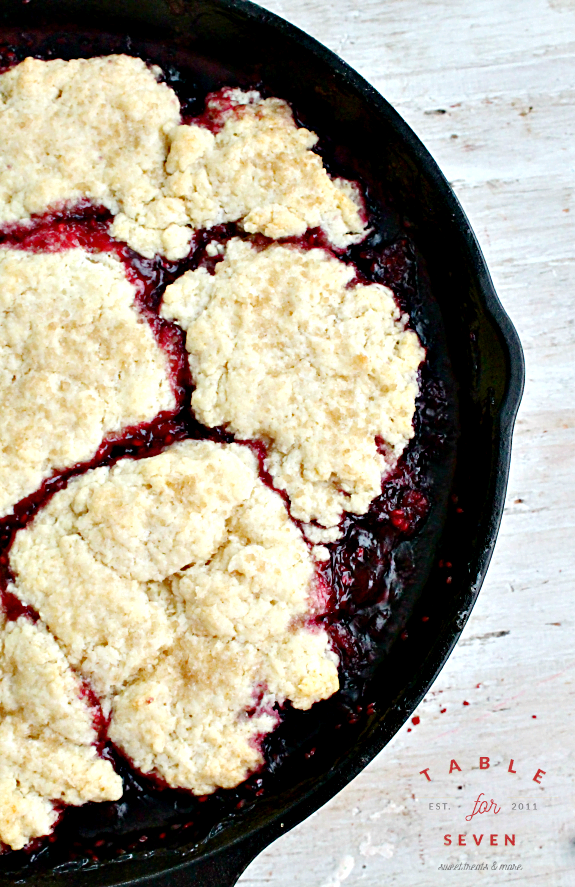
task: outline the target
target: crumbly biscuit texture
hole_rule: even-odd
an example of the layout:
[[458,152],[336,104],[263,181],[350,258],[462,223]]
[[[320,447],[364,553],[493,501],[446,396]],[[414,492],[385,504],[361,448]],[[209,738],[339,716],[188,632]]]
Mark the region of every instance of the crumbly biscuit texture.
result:
[[32,215],[87,199],[108,208],[114,216],[113,234],[147,257],[159,253],[173,260],[183,258],[189,249],[193,229],[242,219],[245,229],[275,238],[302,234],[309,227],[322,226],[334,244],[343,247],[365,234],[359,194],[350,182],[329,177],[319,156],[311,150],[318,138],[305,128],[297,128],[288,105],[279,99],[262,99],[258,93],[228,90],[211,100],[220,107],[220,131],[214,134],[205,126],[181,124],[179,100],[171,88],[158,81],[161,71],[129,56],[113,55],[100,58],[43,61],[29,58],[0,76],[0,224],[26,220]]
[[268,447],[267,466],[277,486],[289,494],[293,517],[318,524],[308,528],[312,542],[335,541],[342,512],[363,514],[381,490],[381,477],[391,465],[378,450],[377,439],[383,439],[395,459],[413,435],[413,418],[418,390],[417,369],[425,355],[415,332],[406,328],[407,317],[400,312],[389,289],[381,285],[354,283],[354,269],[318,249],[304,251],[292,246],[275,245],[263,250],[236,239],[228,243],[223,261],[218,263],[213,276],[203,268],[188,272],[166,289],[161,313],[187,330],[186,345],[195,386],[191,404],[198,418],[210,427],[224,425],[240,439],[262,439]]
[[171,88],[156,79],[160,69],[150,69],[141,59],[118,55],[99,58],[43,61],[29,58],[0,76],[0,223],[24,220],[37,213],[87,198],[106,207],[114,214],[122,211],[131,214],[158,195],[164,175],[164,164],[169,148],[169,134],[180,122],[179,101]]
[[89,254],[78,248],[55,253],[34,253],[0,248],[0,396],[3,420],[0,427],[0,517],[10,512],[15,503],[35,491],[54,469],[60,470],[93,457],[105,436],[134,424],[152,420],[160,411],[174,409],[177,403],[170,383],[168,360],[156,342],[150,326],[134,305],[135,288],[126,278],[123,264],[107,254]]
[[247,714],[255,703],[255,689],[261,667],[261,657],[254,646],[189,635],[182,639],[151,673],[143,675],[115,699],[110,736],[128,755],[136,767],[144,772],[155,772],[169,784],[184,786],[201,795],[211,793],[216,787],[231,788],[240,782],[261,763],[261,755],[254,740],[255,735],[268,733],[278,722],[273,711]]
[[314,609],[314,564],[300,532],[290,519],[282,499],[259,479],[257,460],[248,447],[187,440],[151,458],[119,461],[112,469],[101,467],[71,481],[15,539],[9,560],[16,579],[12,591],[38,611],[67,654],[70,662],[93,683],[111,717],[110,735],[142,771],[158,773],[169,785],[186,787],[200,794],[237,784],[263,761],[256,740],[275,726],[274,702],[288,699],[302,709],[338,690],[337,662],[324,629],[309,629],[303,624]]
[[61,650],[41,623],[34,624],[24,617],[8,622],[0,613],[0,841],[13,849],[20,849],[32,839],[49,833],[58,819],[57,802],[76,805],[91,801],[117,800],[122,794],[122,782],[109,762],[100,758],[94,745],[97,738],[90,710],[81,696],[81,685],[69,667]]
[[317,700],[331,695],[337,688],[334,657],[326,654],[326,638],[324,632],[313,633],[306,627],[278,636],[270,636],[262,646],[212,637],[189,635],[181,639],[170,654],[163,659],[151,674],[144,674],[115,699],[110,731],[112,739],[123,748],[138,768],[146,772],[154,771],[169,784],[184,786],[201,795],[210,793],[217,787],[232,788],[263,763],[258,740],[276,726],[278,719],[273,703],[289,698],[297,708],[307,709]]
[[142,207],[135,218],[125,213],[116,218],[113,231],[121,239],[125,239],[145,254],[161,246],[154,233],[172,224],[174,236],[178,225],[189,223],[195,228],[210,227],[216,224],[241,220],[242,225],[248,233],[261,233],[273,239],[303,235],[308,228],[321,227],[335,247],[344,248],[366,235],[359,191],[350,181],[330,177],[324,168],[320,157],[311,150],[318,141],[316,134],[295,124],[289,104],[277,98],[263,99],[259,93],[229,89],[213,97],[212,104],[218,106],[225,102],[225,110],[215,111],[220,129],[215,133],[199,125],[182,125],[172,131],[162,196]]

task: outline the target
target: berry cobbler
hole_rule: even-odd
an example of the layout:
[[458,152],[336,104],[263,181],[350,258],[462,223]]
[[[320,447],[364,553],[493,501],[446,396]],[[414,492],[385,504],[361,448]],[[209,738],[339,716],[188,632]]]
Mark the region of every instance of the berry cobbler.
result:
[[278,726],[286,708],[306,710],[339,691],[341,633],[329,611],[336,567],[352,526],[380,501],[392,503],[379,511],[396,534],[406,533],[426,514],[426,496],[398,481],[402,455],[412,440],[424,349],[397,294],[352,258],[370,232],[370,216],[359,184],[330,174],[316,150],[317,135],[297,123],[285,100],[231,87],[208,95],[202,116],[183,118],[179,99],[159,68],[124,54],[73,60],[27,58],[0,74],[0,754],[0,847],[17,851],[50,834],[68,807],[123,798],[126,767],[157,785],[203,797],[235,787],[265,767],[264,741]]

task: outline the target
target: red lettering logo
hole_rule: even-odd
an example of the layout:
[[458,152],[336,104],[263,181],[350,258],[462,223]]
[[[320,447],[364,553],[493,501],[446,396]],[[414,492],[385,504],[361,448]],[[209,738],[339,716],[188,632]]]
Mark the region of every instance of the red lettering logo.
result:
[[473,811],[465,817],[466,821],[471,821],[475,815],[491,812],[498,814],[502,808],[497,806],[496,802],[492,799],[488,802],[480,799],[484,797],[484,793],[480,793],[474,805]]

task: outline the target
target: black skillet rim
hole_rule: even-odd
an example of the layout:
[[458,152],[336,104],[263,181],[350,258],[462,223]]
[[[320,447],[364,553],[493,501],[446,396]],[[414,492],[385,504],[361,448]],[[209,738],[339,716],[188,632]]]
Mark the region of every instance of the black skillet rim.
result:
[[[155,855],[164,859],[165,867],[152,866],[155,873],[170,877],[170,883],[180,883],[179,875],[196,874],[196,864],[203,861],[210,865],[211,883],[232,884],[252,858],[268,844],[323,805],[357,775],[389,741],[417,706],[445,664],[457,642],[477,597],[489,565],[502,516],[508,477],[513,426],[524,386],[524,364],[522,348],[516,331],[497,296],[477,240],[459,202],[441,171],[421,141],[386,100],[362,77],[334,53],[316,40],[285,20],[247,0],[211,0],[214,6],[223,10],[238,12],[246,18],[268,26],[301,46],[327,64],[337,77],[343,80],[393,128],[431,184],[435,194],[450,214],[461,238],[468,265],[472,267],[486,314],[499,332],[506,351],[506,391],[498,413],[498,435],[499,452],[489,522],[483,529],[481,543],[477,546],[474,568],[474,582],[459,592],[457,613],[436,637],[407,699],[402,699],[386,717],[350,748],[346,756],[312,788],[288,807],[272,815],[267,823],[242,829],[241,833],[205,852],[201,851],[182,862],[182,852],[175,850]],[[106,884],[161,883],[155,879],[150,881],[140,864],[134,878],[128,873],[134,861],[103,863],[107,875],[117,874],[120,879],[106,878]],[[187,4],[178,0],[169,4],[173,13],[185,13]],[[47,883],[46,876],[33,877],[28,883]],[[229,858],[229,865],[216,858],[221,854]],[[81,872],[69,873],[80,881]]]

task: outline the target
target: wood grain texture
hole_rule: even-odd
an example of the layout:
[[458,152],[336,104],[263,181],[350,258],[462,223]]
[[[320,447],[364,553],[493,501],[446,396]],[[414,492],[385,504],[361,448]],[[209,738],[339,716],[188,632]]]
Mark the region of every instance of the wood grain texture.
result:
[[[419,724],[408,723],[369,767],[323,809],[270,847],[244,872],[241,887],[369,887],[520,884],[571,887],[575,884],[574,758],[575,702],[574,586],[575,576],[575,224],[575,0],[296,0],[266,0],[262,5],[295,23],[341,55],[393,104],[425,143],[456,190],[483,247],[498,293],[520,333],[527,361],[527,386],[517,425],[507,506],[496,552],[479,601],[452,657],[418,710]],[[464,822],[481,790],[501,804],[502,813]],[[441,863],[489,863],[489,871],[440,871]],[[516,833],[516,847],[485,846],[491,833]],[[443,846],[443,835],[467,832],[467,846]],[[521,871],[493,871],[492,862],[522,864]],[[511,803],[537,803],[537,811],[511,811]],[[479,755],[490,756],[490,771],[479,770]],[[486,833],[481,846],[474,846],[469,833]],[[429,811],[429,802],[447,803],[449,810]],[[532,780],[538,767],[546,771],[540,786]],[[447,774],[452,757],[462,770]],[[418,773],[429,766],[432,783]],[[512,758],[516,774],[507,773]]]

